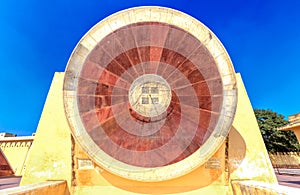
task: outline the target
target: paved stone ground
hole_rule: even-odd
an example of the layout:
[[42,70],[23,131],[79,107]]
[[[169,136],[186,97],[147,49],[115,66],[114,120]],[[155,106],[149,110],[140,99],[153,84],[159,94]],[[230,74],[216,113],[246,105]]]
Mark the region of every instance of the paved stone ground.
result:
[[7,177],[1,177],[0,180],[0,190],[3,189],[14,187],[20,186],[19,185],[21,178],[20,176],[9,176]]
[[275,169],[276,176],[279,184],[281,185],[293,187],[300,188],[300,169]]

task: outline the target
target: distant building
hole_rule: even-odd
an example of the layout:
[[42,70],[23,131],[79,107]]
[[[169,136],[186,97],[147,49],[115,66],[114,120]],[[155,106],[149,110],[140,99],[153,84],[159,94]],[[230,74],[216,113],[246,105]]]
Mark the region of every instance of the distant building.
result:
[[15,134],[3,132],[0,133],[0,138],[9,137],[15,137],[18,135]]
[[299,113],[292,115],[288,116],[288,119],[290,123],[282,127],[278,128],[280,130],[290,130],[294,131],[295,134],[299,142],[300,142],[300,113]]
[[18,138],[16,134],[7,133],[5,132],[1,132],[0,135],[0,149],[2,152],[2,161],[1,161],[3,165],[7,170],[9,166],[10,167],[15,176],[21,176],[23,173],[25,169],[25,164],[28,154],[33,142],[34,138],[34,136],[19,136]]

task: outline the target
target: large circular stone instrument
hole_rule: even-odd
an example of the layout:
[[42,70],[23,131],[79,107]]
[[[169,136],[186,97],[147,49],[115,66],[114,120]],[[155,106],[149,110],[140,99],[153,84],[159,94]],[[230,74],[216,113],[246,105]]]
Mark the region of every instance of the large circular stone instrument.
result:
[[76,141],[95,163],[114,174],[133,180],[146,181],[159,181],[174,178],[186,174],[206,162],[218,149],[224,141],[232,124],[237,102],[237,95],[235,73],[228,54],[216,36],[203,24],[190,16],[175,10],[159,7],[138,7],[119,12],[108,17],[97,24],[79,41],[70,58],[66,69],[63,92],[65,112],[73,135]]

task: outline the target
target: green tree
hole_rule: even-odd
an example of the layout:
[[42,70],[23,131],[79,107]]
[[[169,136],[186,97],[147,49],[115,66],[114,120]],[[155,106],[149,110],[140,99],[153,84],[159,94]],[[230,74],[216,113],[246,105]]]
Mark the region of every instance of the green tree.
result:
[[254,112],[265,144],[268,151],[269,152],[273,153],[278,152],[296,152],[300,151],[300,146],[295,135],[293,131],[285,131],[277,130],[277,128],[285,125],[289,123],[287,120],[285,120],[283,115],[277,113],[270,110],[258,109],[254,109]]

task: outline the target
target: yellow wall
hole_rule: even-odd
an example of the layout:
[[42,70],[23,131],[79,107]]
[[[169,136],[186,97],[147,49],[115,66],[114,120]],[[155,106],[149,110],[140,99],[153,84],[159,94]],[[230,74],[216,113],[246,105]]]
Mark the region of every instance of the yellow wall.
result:
[[236,74],[236,76],[238,87],[238,101],[236,113],[233,123],[233,127],[229,134],[229,162],[230,176],[231,180],[252,180],[271,183],[278,183],[272,167],[269,157],[258,126],[251,103],[249,99],[240,74]]
[[71,150],[72,148],[70,131],[65,115],[63,107],[62,88],[64,73],[55,73],[44,107],[39,123],[33,144],[28,156],[25,173],[22,178],[20,185],[24,185],[29,184],[42,182],[48,180],[66,180],[69,186],[71,186],[72,167],[71,154]]
[[300,126],[298,126],[298,127],[293,129],[294,132],[297,138],[299,143],[300,143]]
[[25,167],[24,167],[27,156],[33,141],[33,137],[29,136],[31,137],[26,137],[29,139],[25,139],[21,137],[17,137],[1,138],[0,142],[0,146],[3,152],[10,164],[16,176],[20,176],[23,175],[23,174]]
[[290,187],[273,184],[260,182],[248,180],[244,181],[234,181],[232,185],[233,186],[233,190],[235,195],[283,195],[295,195],[300,193],[300,190],[297,188]]

